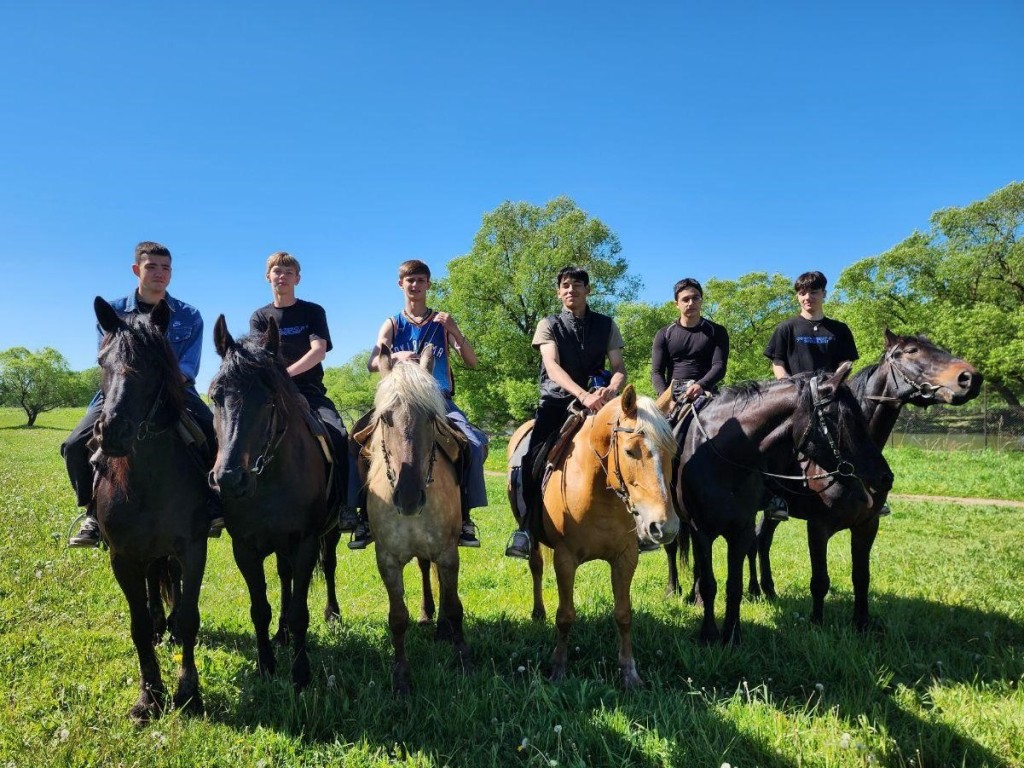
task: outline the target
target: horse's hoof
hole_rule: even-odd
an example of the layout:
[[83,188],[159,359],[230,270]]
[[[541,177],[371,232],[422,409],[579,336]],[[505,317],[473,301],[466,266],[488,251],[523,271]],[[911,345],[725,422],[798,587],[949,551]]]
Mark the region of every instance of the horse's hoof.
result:
[[546,622],[546,612],[543,608],[537,609],[535,608],[532,612],[531,617],[534,622]]
[[629,691],[642,690],[646,685],[635,671],[630,674],[623,673],[622,683],[625,690]]
[[290,633],[286,627],[281,627],[275,634],[272,639],[275,644],[284,647],[290,645]]
[[257,670],[260,675],[265,678],[271,677],[275,674],[276,668],[276,662],[272,654],[265,657],[262,657],[257,660]]
[[326,605],[324,612],[324,618],[327,623],[332,623],[340,620],[341,616],[339,605]]
[[567,665],[563,664],[553,664],[549,677],[549,682],[559,682],[565,679],[567,674]]
[[433,616],[425,613],[421,613],[416,621],[419,626],[429,626],[433,621]]
[[682,591],[678,586],[674,587],[670,585],[667,587],[664,595],[666,599],[672,599],[682,596]]
[[865,635],[883,635],[887,629],[884,623],[877,619],[872,617],[862,621],[855,621],[855,629],[858,634]]
[[293,684],[297,691],[301,691],[307,688],[311,681],[311,671],[308,657],[302,655],[294,660],[291,671]]
[[202,698],[198,691],[186,693],[179,690],[174,697],[174,707],[188,715],[193,716],[199,716],[203,714],[204,710],[204,706]]
[[392,676],[392,688],[395,695],[400,696],[408,696],[411,692],[410,675],[409,668],[407,663],[399,663],[394,665]]

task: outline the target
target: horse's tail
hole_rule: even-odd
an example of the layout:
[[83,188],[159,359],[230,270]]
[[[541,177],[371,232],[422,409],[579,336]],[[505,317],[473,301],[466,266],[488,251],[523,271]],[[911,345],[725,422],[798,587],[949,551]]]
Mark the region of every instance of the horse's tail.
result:
[[690,562],[691,539],[691,535],[689,526],[685,524],[680,526],[676,539],[676,543],[678,548],[678,557],[680,564],[688,567]]
[[154,565],[157,572],[157,578],[162,600],[169,611],[173,611],[175,607],[180,594],[182,574],[181,564],[175,558],[165,557],[157,561]]

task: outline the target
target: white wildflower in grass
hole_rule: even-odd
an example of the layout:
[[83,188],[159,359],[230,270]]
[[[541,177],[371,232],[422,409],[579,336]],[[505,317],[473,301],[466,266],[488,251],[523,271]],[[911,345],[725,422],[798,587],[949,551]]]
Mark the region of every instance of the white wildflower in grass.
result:
[[369,686],[371,688],[375,686],[375,681],[371,679],[368,684],[368,688]]
[[732,768],[731,764],[727,762],[723,762],[725,763],[722,763],[721,768]]
[[525,750],[529,747],[529,740],[524,736],[516,750],[521,752]]
[[67,741],[70,734],[69,729],[64,728],[59,731],[58,737],[61,742]]
[[815,685],[815,690],[819,693],[823,693],[824,689],[824,685],[820,682]]
[[524,673],[526,670],[525,666],[520,665],[519,667],[518,665],[517,672],[520,673]]
[[330,675],[327,680],[327,689],[334,689],[336,686],[336,679],[335,675]]
[[839,747],[843,749],[848,749],[852,742],[852,738],[850,734],[845,731],[841,736],[839,742]]
[[657,649],[656,652],[656,656],[660,657],[663,656],[663,652],[662,649]]
[[556,735],[560,735],[562,731],[562,725],[560,724],[556,724],[553,730]]

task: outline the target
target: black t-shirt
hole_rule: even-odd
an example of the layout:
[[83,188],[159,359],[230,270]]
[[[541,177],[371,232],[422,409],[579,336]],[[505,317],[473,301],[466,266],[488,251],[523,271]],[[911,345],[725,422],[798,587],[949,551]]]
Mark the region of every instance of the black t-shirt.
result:
[[[254,334],[263,334],[269,326],[269,318],[274,317],[279,327],[281,336],[281,355],[289,366],[311,350],[310,337],[315,336],[327,341],[327,351],[333,349],[324,309],[318,304],[298,299],[293,306],[279,308],[269,304],[255,311],[250,319],[250,332]],[[324,369],[318,362],[316,366],[292,378],[301,393],[308,397],[327,394],[323,381]]]
[[845,323],[828,317],[815,322],[798,315],[778,324],[764,351],[765,356],[774,363],[783,364],[790,375],[801,373],[812,373],[820,370],[834,372],[843,361],[855,361],[859,356],[852,333]]
[[695,380],[706,390],[711,390],[725,377],[729,346],[728,333],[724,327],[702,317],[697,327],[689,328],[677,322],[659,330],[655,337],[652,347],[651,381],[658,395],[662,394],[672,379],[679,381]]

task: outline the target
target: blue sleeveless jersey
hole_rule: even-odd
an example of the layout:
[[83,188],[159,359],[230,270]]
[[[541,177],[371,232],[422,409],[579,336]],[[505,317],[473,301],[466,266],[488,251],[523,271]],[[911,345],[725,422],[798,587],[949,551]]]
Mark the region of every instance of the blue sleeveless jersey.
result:
[[410,351],[418,354],[427,343],[434,344],[434,361],[433,374],[444,396],[450,398],[453,391],[453,384],[450,370],[446,332],[442,324],[432,321],[417,325],[409,320],[405,315],[400,313],[391,318],[394,332],[392,348],[393,352]]

